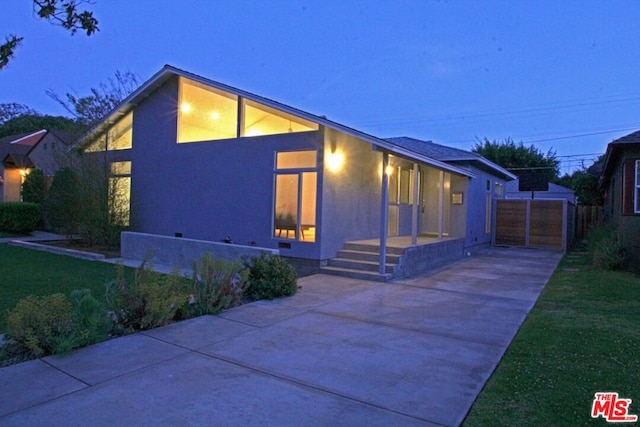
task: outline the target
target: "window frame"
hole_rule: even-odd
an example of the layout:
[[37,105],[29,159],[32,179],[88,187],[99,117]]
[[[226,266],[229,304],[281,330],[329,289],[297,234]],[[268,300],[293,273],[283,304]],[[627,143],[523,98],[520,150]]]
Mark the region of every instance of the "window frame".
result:
[[[317,243],[318,217],[318,205],[317,200],[318,196],[319,170],[320,162],[318,158],[319,149],[311,149],[309,150],[283,150],[274,152],[274,168],[273,187],[272,202],[271,235],[273,239],[298,242],[303,243]],[[297,195],[295,216],[296,220],[294,233],[294,237],[290,239],[288,233],[282,238],[282,227],[280,233],[276,234],[277,227],[275,226],[277,215],[276,211],[277,185],[278,176],[285,176],[292,175],[297,176]],[[305,240],[303,233],[303,227],[311,226],[308,224],[302,224],[303,208],[303,200],[304,196],[303,191],[305,184],[305,174],[315,174],[315,202],[314,223],[312,226],[314,228],[314,236],[313,240]],[[288,167],[278,168],[277,160],[280,153],[294,153],[297,152],[314,152],[316,161],[314,167]]]

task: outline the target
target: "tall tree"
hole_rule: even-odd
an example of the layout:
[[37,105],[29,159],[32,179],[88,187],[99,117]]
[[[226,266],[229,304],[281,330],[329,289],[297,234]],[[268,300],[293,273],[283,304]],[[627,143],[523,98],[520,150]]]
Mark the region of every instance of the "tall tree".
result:
[[[98,25],[98,21],[89,10],[80,10],[80,5],[84,3],[92,3],[92,0],[32,0],[32,5],[34,13],[39,17],[48,21],[53,24],[61,26],[73,34],[80,30],[85,31],[88,37],[99,30]],[[7,66],[14,55],[17,48],[25,38],[10,34],[5,39],[5,43],[0,45],[0,70]]]
[[123,100],[140,85],[140,79],[133,73],[129,71],[124,72],[116,71],[114,76],[110,78],[105,82],[100,83],[98,87],[90,89],[90,95],[84,96],[79,96],[74,93],[67,93],[63,96],[58,95],[51,89],[46,92],[49,96],[65,108],[79,122],[87,126],[90,126],[96,123],[112,110]]
[[556,157],[556,153],[550,149],[546,154],[534,146],[525,146],[523,142],[515,143],[510,137],[500,142],[485,138],[482,140],[478,140],[472,150],[472,151],[501,166],[518,176],[525,172],[538,171],[542,177],[548,181],[555,181],[559,176],[559,168],[560,162]]

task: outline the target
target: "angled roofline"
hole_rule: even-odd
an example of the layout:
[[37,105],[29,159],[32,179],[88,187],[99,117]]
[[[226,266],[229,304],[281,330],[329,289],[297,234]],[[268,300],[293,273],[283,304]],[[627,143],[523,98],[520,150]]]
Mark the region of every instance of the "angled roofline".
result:
[[42,136],[46,135],[47,132],[49,132],[45,129],[43,129],[38,131],[37,131],[21,137],[15,140],[9,142],[9,144],[17,144],[22,141],[26,139],[30,138],[37,135],[38,134],[42,133],[43,134]]
[[203,77],[167,64],[126,98],[100,121],[81,136],[70,148],[83,142],[91,136],[104,131],[108,127],[114,124],[165,83],[175,76],[184,77],[202,84],[232,93],[236,95],[317,123],[323,126],[328,127],[358,138],[370,143],[376,148],[396,155],[406,157],[445,170],[464,176],[475,177],[476,175],[466,170],[397,146],[387,141],[330,120],[324,117],[315,115],[258,95],[221,83]]
[[508,170],[476,153],[471,152],[457,148],[447,146],[430,141],[421,140],[416,138],[403,136],[405,137],[388,138],[385,140],[393,143],[393,139],[410,139],[416,141],[442,147],[448,150],[454,150],[464,155],[460,156],[451,157],[443,156],[438,156],[438,161],[445,162],[477,161],[486,166],[513,180],[518,176],[508,171]]
[[[600,185],[603,185],[609,181],[609,175],[612,161],[613,163],[614,152],[625,147],[631,146],[640,145],[640,131],[635,131],[631,133],[611,141],[607,146],[605,154],[605,158],[600,177]],[[632,138],[629,137],[636,137],[638,139]]]

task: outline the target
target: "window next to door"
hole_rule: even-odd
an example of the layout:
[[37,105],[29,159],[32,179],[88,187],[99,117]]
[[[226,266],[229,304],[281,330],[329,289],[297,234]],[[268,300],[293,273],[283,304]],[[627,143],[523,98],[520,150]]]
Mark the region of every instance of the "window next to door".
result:
[[315,242],[316,234],[317,169],[317,151],[313,150],[306,151],[276,152],[276,159],[274,190],[273,238],[286,239],[308,242]]

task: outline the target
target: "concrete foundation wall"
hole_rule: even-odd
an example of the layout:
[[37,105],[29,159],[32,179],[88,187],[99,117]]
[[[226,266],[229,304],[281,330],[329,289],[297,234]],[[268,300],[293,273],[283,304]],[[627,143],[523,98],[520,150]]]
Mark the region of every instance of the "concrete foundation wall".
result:
[[465,238],[459,238],[426,245],[412,247],[405,249],[405,256],[402,265],[399,266],[401,276],[413,276],[460,259],[464,256]]
[[142,260],[146,257],[153,263],[160,264],[187,269],[191,267],[193,261],[198,260],[207,252],[211,253],[215,259],[223,259],[231,261],[238,261],[247,256],[258,256],[263,252],[279,255],[279,250],[273,249],[197,240],[156,235],[143,233],[123,232],[121,236],[121,257],[129,259]]

